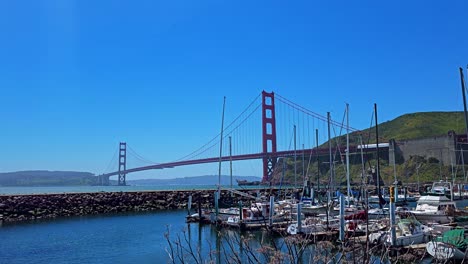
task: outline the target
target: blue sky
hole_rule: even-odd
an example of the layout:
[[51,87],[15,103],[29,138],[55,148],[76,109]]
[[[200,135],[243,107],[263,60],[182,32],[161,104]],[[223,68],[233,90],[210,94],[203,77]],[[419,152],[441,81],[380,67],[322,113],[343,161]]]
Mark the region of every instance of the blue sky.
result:
[[[141,155],[155,162],[173,161],[196,149],[219,132],[223,96],[227,96],[226,123],[234,117],[263,90],[273,91],[315,112],[325,115],[327,111],[341,118],[345,103],[349,103],[351,110],[350,122],[353,127],[363,129],[369,126],[374,102],[379,105],[379,122],[385,122],[406,113],[429,111],[459,111],[463,109],[458,68],[468,65],[468,42],[466,22],[468,2],[463,0],[445,1],[107,1],[57,1],[4,1],[0,3],[0,82],[1,92],[0,117],[2,121],[0,161],[0,172],[38,169],[104,172],[117,148],[119,141],[125,141]],[[197,175],[217,174],[217,163],[206,166],[194,166],[136,174],[134,178],[162,178]],[[235,164],[235,174],[261,176],[260,162],[250,161]]]

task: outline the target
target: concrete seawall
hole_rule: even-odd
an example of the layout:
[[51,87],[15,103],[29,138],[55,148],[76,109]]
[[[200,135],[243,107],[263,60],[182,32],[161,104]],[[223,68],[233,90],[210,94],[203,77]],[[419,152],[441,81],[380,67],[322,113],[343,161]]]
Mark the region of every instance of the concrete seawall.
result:
[[[196,208],[199,198],[202,208],[208,208],[212,207],[214,196],[214,191],[210,190],[202,191],[198,190],[196,191],[156,191],[134,192],[110,192],[88,193],[47,194],[33,195],[6,195],[0,196],[0,221],[5,223],[19,221],[60,217],[102,214],[125,212],[152,211],[163,210],[186,209],[189,195],[192,195],[192,208]],[[221,191],[221,203],[226,202],[237,202],[241,200],[246,203],[252,199],[236,195],[232,198],[230,192],[226,191]],[[243,192],[255,196],[259,195],[266,196],[270,195],[269,190],[249,190]],[[275,195],[276,190],[272,190],[272,195]]]

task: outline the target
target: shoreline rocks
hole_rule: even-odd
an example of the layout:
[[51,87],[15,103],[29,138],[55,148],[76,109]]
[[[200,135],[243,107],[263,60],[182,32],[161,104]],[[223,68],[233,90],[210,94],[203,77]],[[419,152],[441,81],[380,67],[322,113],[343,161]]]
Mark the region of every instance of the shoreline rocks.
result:
[[[190,191],[155,191],[133,192],[108,192],[86,193],[45,194],[29,195],[0,195],[0,221],[4,223],[29,220],[42,219],[48,219],[60,217],[91,215],[124,212],[152,211],[165,210],[186,209],[189,195],[192,195],[192,210],[198,206],[198,199],[200,199],[201,207],[206,208],[212,207],[214,196],[214,190],[194,190]],[[250,199],[236,195],[233,199],[228,191],[222,190],[220,201],[237,202],[241,200],[245,203],[251,200]],[[244,190],[248,194],[257,196],[258,190]],[[259,195],[268,196],[270,190],[262,190]],[[273,189],[273,195],[277,192]]]

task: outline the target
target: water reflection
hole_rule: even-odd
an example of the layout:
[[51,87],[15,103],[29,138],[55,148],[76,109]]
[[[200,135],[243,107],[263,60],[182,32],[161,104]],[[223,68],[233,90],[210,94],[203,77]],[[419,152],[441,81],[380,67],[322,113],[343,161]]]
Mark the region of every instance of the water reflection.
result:
[[[268,263],[272,262],[279,263],[338,263],[345,259],[357,263],[362,263],[364,255],[363,246],[352,252],[347,252],[345,255],[341,254],[341,248],[338,244],[327,241],[315,243],[310,243],[310,241],[300,237],[284,237],[280,235],[274,234],[266,230],[250,231],[242,231],[231,229],[221,228],[209,225],[202,225],[195,223],[187,224],[187,231],[188,237],[187,241],[191,241],[192,245],[181,245],[179,252],[184,252],[184,260],[190,263],[195,262],[205,262],[206,260],[218,263]],[[374,257],[374,263],[382,263],[379,258]],[[196,250],[191,253],[190,250]]]

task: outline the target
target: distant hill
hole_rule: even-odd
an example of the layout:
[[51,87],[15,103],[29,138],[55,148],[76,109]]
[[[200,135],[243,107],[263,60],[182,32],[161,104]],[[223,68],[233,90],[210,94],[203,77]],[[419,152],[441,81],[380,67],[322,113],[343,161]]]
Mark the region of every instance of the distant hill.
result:
[[[81,186],[90,186],[98,184],[97,178],[94,174],[87,172],[61,171],[51,171],[39,170],[37,171],[20,171],[16,172],[0,173],[0,186]],[[132,185],[216,185],[218,182],[218,175],[204,175],[206,176],[201,176],[167,179],[150,179],[132,180],[130,175],[127,179],[127,184]],[[251,176],[233,176],[233,185],[237,185],[236,179],[252,181],[258,181],[262,178]],[[221,175],[221,185],[230,185],[230,177],[226,175]],[[111,180],[111,184],[115,185],[116,181]]]
[[[151,179],[131,180],[127,180],[128,185],[159,185],[163,184],[170,185],[218,185],[218,175],[206,175],[204,176],[199,176],[179,178],[169,179]],[[261,177],[249,176],[233,176],[233,185],[237,185],[236,179],[240,180],[257,181],[261,181]],[[226,185],[224,186],[230,185],[230,176],[226,175],[221,175],[221,185]]]
[[49,171],[39,170],[37,171],[20,171],[16,172],[0,173],[0,186],[66,186],[89,185],[97,185],[97,178],[94,174],[87,172],[61,171]]

